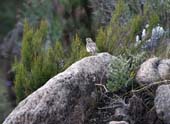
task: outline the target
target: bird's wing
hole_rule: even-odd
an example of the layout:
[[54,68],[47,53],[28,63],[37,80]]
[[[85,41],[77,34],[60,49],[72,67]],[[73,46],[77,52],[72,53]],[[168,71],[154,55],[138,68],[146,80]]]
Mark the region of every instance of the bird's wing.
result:
[[90,44],[91,46],[92,51],[93,49],[93,52],[97,52],[97,48],[96,43],[92,43]]
[[87,52],[91,52],[91,49],[87,44],[86,47]]

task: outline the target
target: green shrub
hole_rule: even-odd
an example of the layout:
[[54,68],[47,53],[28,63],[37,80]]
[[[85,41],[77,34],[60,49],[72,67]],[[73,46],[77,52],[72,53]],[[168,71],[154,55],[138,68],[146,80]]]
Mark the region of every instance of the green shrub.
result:
[[27,72],[23,64],[22,63],[14,65],[16,66],[16,70],[15,83],[15,92],[18,100],[20,100],[26,97],[25,93],[26,91],[25,87],[26,87],[27,76]]
[[160,21],[161,24],[165,26],[163,27],[169,28],[169,24],[170,16],[169,17],[170,11],[170,1],[168,0],[162,0],[164,1],[156,0],[150,0],[146,1],[147,5],[149,8],[149,10],[155,12],[158,17],[159,17]]
[[38,29],[34,29],[26,22],[25,21],[24,30],[24,34],[22,43],[21,58],[20,62],[17,62],[14,64],[16,73],[15,84],[15,91],[17,96],[17,100],[20,101],[45,83],[48,79],[55,75],[59,70],[56,69],[58,69],[56,65],[55,67],[53,60],[50,58],[53,58],[54,54],[53,52],[51,56],[51,50],[50,48],[46,50],[44,45],[46,40],[47,32],[48,27],[46,22],[44,21],[42,21],[39,28]]
[[136,72],[140,64],[143,62],[144,58],[144,53],[139,54],[135,55],[129,54],[130,53],[122,55],[121,55],[116,58],[114,58],[110,64],[109,69],[109,78],[107,83],[107,87],[110,91],[114,92],[120,90],[128,90],[126,89],[130,86],[133,86],[134,81]]
[[103,27],[99,29],[96,38],[96,43],[98,47],[100,52],[108,52],[112,54],[117,55],[124,53],[127,49],[134,49],[134,44],[136,35],[139,34],[140,30],[142,30],[142,26],[144,22],[143,23],[144,18],[142,16],[138,15],[131,16],[130,13],[129,9],[127,3],[126,5],[123,1],[119,1],[113,14],[110,24],[104,28]]
[[156,25],[157,27],[157,25],[159,22],[159,16],[154,12],[152,12],[149,17],[149,22],[150,28],[149,26],[150,32],[152,28],[153,29]]
[[129,6],[129,8],[132,14],[140,14],[140,10],[141,12],[140,7],[140,1],[138,0],[126,0],[126,4],[127,2]]
[[[149,3],[149,6],[147,1],[144,8],[144,14],[142,15],[137,12],[132,13],[129,9],[133,9],[129,7],[132,6],[127,4],[127,3],[132,4],[128,2],[123,2],[123,0],[117,2],[117,4],[111,20],[111,21],[108,26],[104,27],[102,27],[98,30],[96,38],[96,43],[98,47],[100,52],[108,52],[115,55],[119,55],[125,53],[127,49],[135,54],[141,51],[142,49],[143,44],[151,37],[152,29],[159,24],[161,17],[153,8]],[[144,39],[141,43],[141,44],[136,47],[135,45],[136,35],[141,35],[143,29],[145,28],[146,24],[149,24],[149,28],[147,29],[145,41]],[[138,3],[133,3],[136,4]]]
[[59,40],[66,38],[68,36],[67,40],[71,41],[71,39],[78,33],[81,38],[85,38],[88,34],[88,36],[91,35],[91,30],[90,13],[86,14],[87,5],[88,1],[86,0],[56,0],[58,1],[50,0],[24,0],[23,3],[21,13],[22,11],[22,20],[26,18],[30,24],[35,26],[35,27],[39,24],[41,20],[47,20],[48,22],[48,27],[49,25],[48,32],[49,38],[52,43],[54,43]]
[[129,41],[135,41],[135,38],[138,33],[139,35],[142,29],[143,23],[146,23],[144,21],[144,17],[143,17],[139,15],[135,15],[135,17],[134,15],[130,21],[128,30],[129,28],[130,32],[129,30],[130,33],[129,34],[128,40],[129,38]]
[[[110,24],[105,28],[100,28],[96,37],[96,43],[99,49],[99,51],[104,52],[102,51],[107,52],[115,54],[115,55],[120,54],[123,48],[121,47],[124,47],[124,43],[126,42],[126,35],[128,32],[126,28],[127,28],[126,24],[126,20],[128,23],[128,17],[129,13],[128,13],[129,11],[127,6],[124,2],[120,1],[119,1],[113,14]],[[120,49],[115,49],[118,48]]]
[[56,43],[53,47],[49,46],[50,47],[46,48],[46,39],[48,27],[46,22],[42,21],[38,29],[34,29],[26,22],[25,21],[24,30],[24,34],[22,43],[21,58],[20,62],[15,62],[14,66],[15,68],[16,73],[15,84],[15,90],[18,102],[19,101],[23,99],[34,91],[40,87],[45,83],[52,77],[62,71],[74,62],[88,55],[86,51],[85,47],[82,43],[79,37],[76,34],[76,37],[74,38],[69,51],[69,54],[65,54],[62,46],[60,42],[58,40]]
[[68,57],[67,61],[65,65],[65,69],[66,68],[70,65],[76,61],[77,61],[84,57],[89,55],[86,51],[86,49],[83,43],[78,36],[77,34],[73,39],[72,43],[71,44],[71,48],[70,46],[69,53],[67,55]]

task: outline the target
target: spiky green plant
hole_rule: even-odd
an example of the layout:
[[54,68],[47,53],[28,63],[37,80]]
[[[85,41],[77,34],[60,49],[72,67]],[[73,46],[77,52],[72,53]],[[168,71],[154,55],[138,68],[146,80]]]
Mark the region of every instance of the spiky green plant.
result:
[[107,83],[107,87],[110,91],[114,92],[115,91],[122,90],[126,90],[126,88],[133,85],[135,77],[136,72],[140,64],[143,62],[144,58],[144,53],[139,54],[135,55],[129,54],[130,53],[122,55],[121,55],[116,58],[113,58],[113,59],[109,66],[109,78]]

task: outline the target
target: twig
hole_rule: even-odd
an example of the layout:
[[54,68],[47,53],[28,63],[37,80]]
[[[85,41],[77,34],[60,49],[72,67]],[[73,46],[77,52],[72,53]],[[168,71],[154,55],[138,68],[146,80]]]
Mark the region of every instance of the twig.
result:
[[108,106],[106,107],[98,108],[98,110],[99,110],[112,109],[116,107],[112,106]]
[[95,84],[95,86],[99,86],[104,88],[105,92],[109,92],[105,85],[101,84]]
[[170,80],[164,80],[162,81],[158,81],[150,84],[141,88],[136,90],[132,90],[133,93],[135,93],[143,91],[155,85],[166,84],[170,84]]

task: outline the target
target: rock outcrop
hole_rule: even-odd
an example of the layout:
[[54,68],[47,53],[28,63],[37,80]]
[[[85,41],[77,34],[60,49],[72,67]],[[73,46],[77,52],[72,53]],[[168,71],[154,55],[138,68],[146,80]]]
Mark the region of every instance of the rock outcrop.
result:
[[113,121],[109,122],[109,124],[130,124],[128,122],[122,121]]
[[19,104],[6,119],[2,124],[83,124],[86,118],[95,105],[97,100],[96,101],[97,96],[95,92],[95,84],[104,82],[107,76],[108,65],[113,56],[107,53],[102,53],[95,56],[91,56],[83,59],[71,65],[68,69],[49,80],[46,84],[30,95],[25,99],[21,102]]

